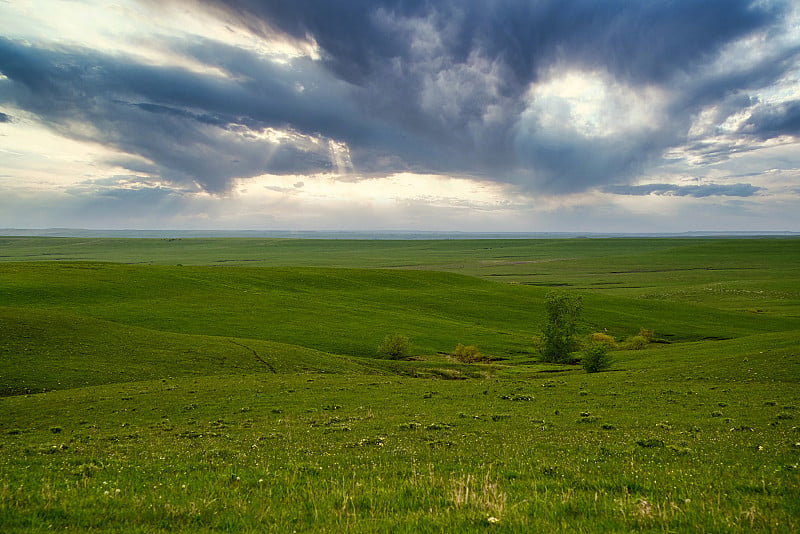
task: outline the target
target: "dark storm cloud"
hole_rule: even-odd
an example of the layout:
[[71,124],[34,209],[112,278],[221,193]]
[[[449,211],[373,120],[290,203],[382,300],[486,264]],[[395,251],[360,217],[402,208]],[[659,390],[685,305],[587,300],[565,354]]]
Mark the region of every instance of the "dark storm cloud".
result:
[[540,66],[562,59],[591,66],[602,64],[618,76],[646,82],[668,79],[676,70],[683,70],[714,55],[722,44],[770,23],[783,14],[782,2],[756,8],[751,0],[680,0],[628,3],[606,0],[519,0],[501,1],[351,0],[332,2],[316,0],[201,0],[181,3],[205,5],[227,14],[256,33],[277,29],[301,40],[311,35],[326,53],[326,59],[341,76],[359,84],[370,78],[378,66],[389,60],[408,58],[409,43],[401,28],[391,24],[396,20],[433,18],[446,34],[445,53],[456,62],[464,62],[475,49],[483,49],[490,57],[501,57],[517,79],[524,83],[532,79]]
[[[705,70],[728,44],[757,32],[776,31],[791,3],[778,1],[754,4],[749,0],[678,0],[624,3],[609,0],[467,1],[382,0],[316,1],[207,0],[198,2],[172,1],[193,9],[201,9],[263,37],[317,43],[322,59],[297,58],[280,65],[252,52],[207,39],[185,38],[162,43],[173,52],[224,72],[227,77],[144,63],[87,49],[47,49],[0,38],[0,101],[22,108],[65,135],[104,143],[137,157],[122,164],[131,170],[142,169],[177,183],[196,183],[210,192],[225,192],[233,179],[265,173],[306,173],[336,169],[327,141],[346,143],[356,171],[364,174],[405,170],[473,175],[543,191],[567,192],[631,180],[657,160],[665,149],[684,142],[693,116],[708,104],[719,105],[720,120],[751,104],[741,92],[773,83],[797,62],[797,50],[771,50],[762,60],[734,71],[709,74]],[[603,73],[633,89],[657,86],[673,96],[665,122],[647,132],[624,132],[602,137],[550,131],[530,106],[530,85],[566,68]],[[797,110],[791,106],[766,111],[752,119],[751,129],[761,135],[796,132]],[[280,140],[263,135],[265,128],[289,129],[291,136]]]
[[745,132],[750,132],[762,138],[770,138],[782,135],[791,135],[796,136],[800,135],[800,99],[775,105],[758,106],[747,122],[744,128]]
[[12,117],[7,114],[0,112],[0,123],[7,123],[12,121]]
[[712,184],[697,185],[652,184],[633,186],[626,185],[616,186],[607,186],[603,190],[608,193],[621,195],[642,196],[652,195],[663,196],[686,196],[698,198],[713,196],[744,197],[752,197],[762,189],[747,183],[725,184]]
[[571,192],[611,181],[624,181],[634,177],[643,171],[649,162],[655,159],[663,148],[658,136],[636,138],[629,136],[615,136],[603,140],[582,138],[578,136],[555,136],[539,130],[524,136],[520,136],[517,146],[521,158],[529,163],[528,168],[536,169],[534,175],[527,179],[532,180],[537,189],[553,192]]
[[[786,5],[780,2],[753,8],[751,0],[641,2],[629,4],[592,0],[563,1],[451,2],[353,0],[335,3],[299,0],[293,2],[205,0],[200,3],[265,36],[280,32],[300,40],[312,37],[323,51],[323,62],[336,76],[353,84],[361,106],[406,133],[416,143],[409,147],[388,147],[384,150],[415,169],[478,174],[553,192],[577,190],[634,176],[670,146],[679,143],[689,126],[691,117],[703,106],[723,98],[752,81],[753,71],[731,76],[697,77],[697,71],[715,59],[725,44],[779,22]],[[550,69],[566,67],[607,71],[618,80],[633,86],[662,85],[669,89],[678,84],[682,93],[671,111],[672,120],[656,134],[619,139],[562,138],[555,142],[547,130],[524,128],[529,135],[520,135],[519,115],[525,108],[524,96],[530,83],[539,79]],[[752,66],[764,70],[765,83],[785,72],[771,64]],[[498,107],[502,110],[499,121],[489,122],[485,117]],[[485,85],[487,69],[500,80],[493,86]],[[370,157],[354,159],[360,166],[369,168]],[[481,70],[480,59],[491,68]]]

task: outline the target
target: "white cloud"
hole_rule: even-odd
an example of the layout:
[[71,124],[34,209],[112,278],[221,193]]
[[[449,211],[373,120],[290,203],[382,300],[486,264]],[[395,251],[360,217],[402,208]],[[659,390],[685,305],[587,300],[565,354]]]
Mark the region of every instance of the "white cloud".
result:
[[599,71],[588,71],[553,69],[544,81],[530,85],[528,96],[528,106],[522,117],[522,121],[534,119],[540,127],[549,131],[580,135],[587,138],[610,137],[634,133],[638,131],[657,129],[664,121],[666,94],[654,87],[630,87],[616,81],[607,74]]
[[41,125],[35,118],[24,112],[16,109],[4,108],[0,110],[14,118],[0,125],[0,173],[6,176],[6,186],[42,189],[56,188],[76,183],[91,177],[102,177],[122,171],[119,167],[106,165],[103,162],[127,156],[104,145],[64,137]]
[[180,52],[174,45],[181,42],[187,43],[197,39],[209,39],[255,53],[264,58],[284,64],[297,57],[320,58],[320,49],[312,39],[298,40],[273,32],[267,40],[232,22],[223,20],[208,11],[184,5],[146,0],[124,0],[113,2],[98,0],[37,0],[5,3],[0,8],[0,35],[55,47],[74,47],[101,50],[108,54],[129,56],[149,65],[181,67],[194,72],[225,77],[227,73],[215,66],[209,65]]

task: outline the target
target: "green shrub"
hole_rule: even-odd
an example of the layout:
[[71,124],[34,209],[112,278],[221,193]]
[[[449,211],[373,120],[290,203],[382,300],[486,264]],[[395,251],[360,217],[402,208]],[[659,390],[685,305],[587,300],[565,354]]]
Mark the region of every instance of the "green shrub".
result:
[[616,348],[617,346],[616,342],[613,336],[611,336],[602,332],[597,332],[590,334],[589,339],[590,343],[598,343],[606,345],[610,349]]
[[384,357],[391,359],[401,359],[407,357],[409,353],[409,341],[408,337],[398,334],[388,334],[378,348],[378,353]]
[[628,337],[623,345],[623,348],[629,350],[640,350],[645,348],[649,344],[649,340],[645,337],[640,335],[637,335]]
[[626,338],[621,348],[628,350],[640,350],[646,348],[652,340],[654,336],[654,332],[644,328],[642,326],[637,334]]
[[474,363],[486,360],[487,359],[484,355],[483,356],[475,345],[465,346],[459,343],[455,348],[453,353],[453,357],[460,362],[465,363]]
[[581,363],[584,370],[588,373],[594,373],[605,369],[609,367],[612,361],[612,359],[609,353],[609,347],[607,343],[594,342],[582,351]]

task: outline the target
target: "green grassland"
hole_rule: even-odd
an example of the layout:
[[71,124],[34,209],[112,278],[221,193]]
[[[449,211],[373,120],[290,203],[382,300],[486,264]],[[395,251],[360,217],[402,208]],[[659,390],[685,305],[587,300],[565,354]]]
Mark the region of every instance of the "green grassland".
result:
[[[790,238],[374,241],[265,239],[113,239],[0,237],[0,528],[3,532],[74,531],[322,531],[333,532],[632,531],[788,532],[800,530],[800,242]],[[655,331],[654,342],[642,350],[615,350],[609,371],[587,375],[579,366],[538,363],[533,338],[544,325],[544,297],[553,287],[582,295],[581,333],[607,332],[621,341],[643,327]],[[378,359],[377,346],[391,332],[410,337],[412,357],[401,361]],[[457,363],[448,355],[458,343],[477,345],[492,361],[479,364]]]

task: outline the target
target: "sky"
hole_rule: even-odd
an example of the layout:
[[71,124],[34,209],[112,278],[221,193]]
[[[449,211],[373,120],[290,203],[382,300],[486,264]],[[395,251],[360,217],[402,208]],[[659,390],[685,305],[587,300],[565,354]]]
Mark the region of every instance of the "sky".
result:
[[573,232],[800,231],[800,2],[791,0],[247,0],[0,0],[0,228],[325,230],[410,230],[487,232]]

